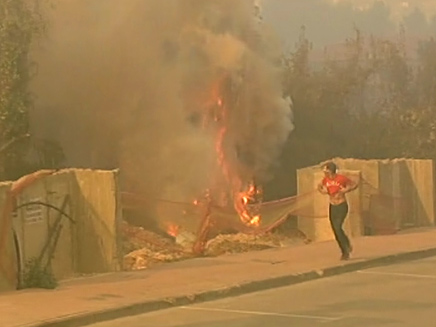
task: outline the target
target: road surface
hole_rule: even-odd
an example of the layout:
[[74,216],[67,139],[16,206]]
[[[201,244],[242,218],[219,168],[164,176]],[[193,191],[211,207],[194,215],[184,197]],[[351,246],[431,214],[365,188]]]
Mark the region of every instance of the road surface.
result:
[[92,327],[259,327],[314,327],[318,326],[351,327],[436,327],[436,258],[429,259],[367,270],[346,274],[291,286],[197,305],[166,310],[92,325]]

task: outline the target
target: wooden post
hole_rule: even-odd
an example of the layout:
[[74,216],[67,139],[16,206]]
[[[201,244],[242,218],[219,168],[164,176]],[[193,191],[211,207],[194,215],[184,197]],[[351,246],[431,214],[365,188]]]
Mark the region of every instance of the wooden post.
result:
[[200,256],[204,254],[206,243],[207,242],[212,221],[211,215],[211,211],[212,203],[210,195],[207,192],[206,197],[207,200],[206,204],[206,208],[205,213],[200,223],[199,229],[197,234],[197,238],[193,245],[192,251],[194,255]]

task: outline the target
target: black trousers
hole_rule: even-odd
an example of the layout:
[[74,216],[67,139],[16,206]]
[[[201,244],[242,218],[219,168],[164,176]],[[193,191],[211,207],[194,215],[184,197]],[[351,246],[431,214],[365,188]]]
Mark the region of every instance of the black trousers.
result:
[[348,213],[348,205],[346,201],[338,205],[334,205],[330,204],[329,209],[329,217],[332,228],[337,242],[341,250],[342,254],[349,254],[351,245],[349,239],[343,229],[343,224]]

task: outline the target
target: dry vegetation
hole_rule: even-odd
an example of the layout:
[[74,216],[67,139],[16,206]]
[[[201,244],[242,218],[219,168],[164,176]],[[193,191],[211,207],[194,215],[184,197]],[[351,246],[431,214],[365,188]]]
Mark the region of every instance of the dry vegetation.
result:
[[[175,238],[169,236],[165,236],[146,230],[141,227],[136,227],[124,222],[122,230],[123,236],[123,247],[125,255],[124,260],[124,268],[128,270],[136,270],[148,268],[156,264],[165,263],[188,259],[195,257],[192,253],[192,244],[187,243],[182,245],[177,243]],[[262,250],[290,246],[306,242],[304,235],[293,229],[285,231],[277,231],[261,235],[252,235],[240,233],[218,235],[207,242],[204,256],[218,256],[228,254]]]

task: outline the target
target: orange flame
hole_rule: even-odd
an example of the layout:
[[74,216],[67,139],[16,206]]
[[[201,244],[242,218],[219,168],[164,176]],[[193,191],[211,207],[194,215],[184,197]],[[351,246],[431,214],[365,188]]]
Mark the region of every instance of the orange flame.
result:
[[252,213],[253,209],[250,205],[250,201],[254,201],[255,197],[258,192],[253,184],[251,184],[246,192],[239,192],[235,197],[234,203],[236,211],[237,211],[241,219],[246,225],[258,227],[261,221],[261,215]]
[[[247,182],[240,177],[240,166],[235,163],[235,158],[232,150],[227,148],[227,144],[230,139],[229,120],[229,107],[232,103],[228,103],[226,95],[223,90],[224,83],[227,76],[223,76],[214,82],[209,90],[209,94],[200,95],[198,99],[200,104],[204,109],[202,125],[203,129],[210,128],[215,128],[215,151],[217,155],[217,160],[222,174],[218,178],[217,184],[219,188],[214,190],[221,193],[216,194],[216,198],[220,206],[225,206],[229,203],[227,196],[233,193],[233,198],[231,201],[242,222],[248,226],[259,226],[261,222],[261,217],[255,205],[258,201],[259,189],[252,183],[246,188],[240,187]],[[229,189],[222,189],[220,178],[224,177]],[[196,199],[193,204],[197,206],[200,202]]]
[[177,237],[179,233],[180,227],[174,224],[168,224],[167,229],[167,234],[173,237]]
[[255,213],[252,203],[256,201],[256,197],[259,193],[257,189],[252,182],[245,191],[241,190],[242,181],[235,166],[231,164],[230,158],[225,146],[229,131],[228,128],[228,112],[229,108],[221,91],[222,81],[220,78],[212,87],[209,100],[205,103],[206,109],[204,116],[203,127],[210,126],[210,123],[214,123],[217,129],[215,149],[218,157],[218,163],[221,169],[222,173],[233,193],[233,205],[241,220],[245,224],[249,226],[259,226],[261,222],[261,216]]

